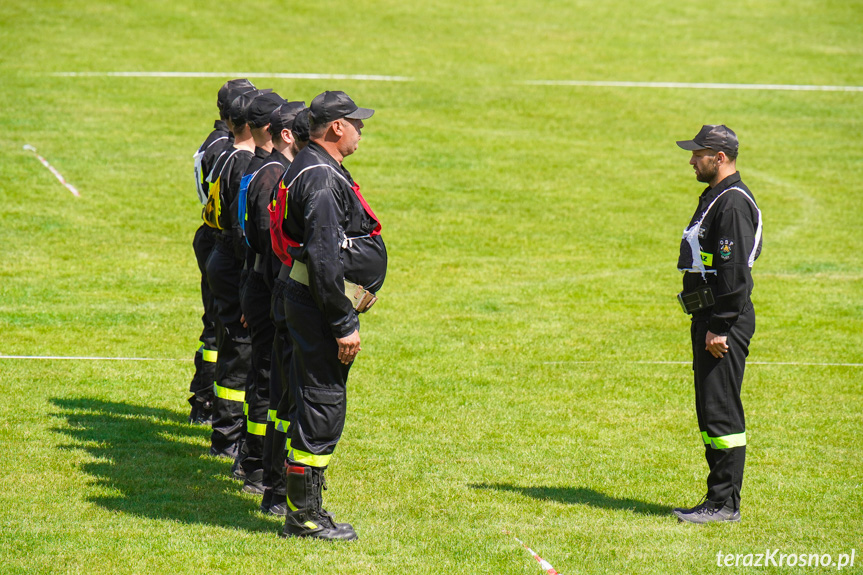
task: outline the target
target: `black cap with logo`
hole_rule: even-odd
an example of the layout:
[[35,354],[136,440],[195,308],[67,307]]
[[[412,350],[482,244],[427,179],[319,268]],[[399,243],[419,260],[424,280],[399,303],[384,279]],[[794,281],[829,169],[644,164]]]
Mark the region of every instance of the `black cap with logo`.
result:
[[314,98],[310,106],[309,122],[311,126],[320,126],[341,118],[358,119],[364,120],[369,118],[374,114],[374,110],[366,108],[359,108],[347,94],[341,91],[327,91]]
[[739,144],[736,134],[725,125],[704,125],[696,136],[692,140],[676,141],[677,145],[684,150],[693,151],[708,149],[715,151],[721,151],[726,154],[729,158],[736,158],[738,154]]

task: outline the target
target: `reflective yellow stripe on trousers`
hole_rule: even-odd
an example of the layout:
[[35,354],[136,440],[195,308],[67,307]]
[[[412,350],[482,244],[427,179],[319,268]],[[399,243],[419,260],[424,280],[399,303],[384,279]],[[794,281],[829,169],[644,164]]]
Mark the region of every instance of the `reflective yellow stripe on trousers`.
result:
[[321,468],[327,466],[333,454],[321,455],[317,455],[291,448],[288,454],[288,458],[291,460],[304,465]]
[[741,433],[717,437],[710,437],[706,432],[702,432],[702,437],[705,444],[711,446],[716,449],[722,449],[745,446],[746,444],[746,433],[745,431]]
[[245,402],[245,390],[236,390],[220,386],[215,382],[213,383],[215,396],[221,399],[238,402]]
[[253,435],[260,436],[262,437],[266,435],[266,424],[258,423],[247,419],[247,432]]
[[277,410],[268,410],[268,421],[274,422],[275,429],[280,432],[286,433],[289,428],[289,422],[285,420],[282,420],[277,417]]

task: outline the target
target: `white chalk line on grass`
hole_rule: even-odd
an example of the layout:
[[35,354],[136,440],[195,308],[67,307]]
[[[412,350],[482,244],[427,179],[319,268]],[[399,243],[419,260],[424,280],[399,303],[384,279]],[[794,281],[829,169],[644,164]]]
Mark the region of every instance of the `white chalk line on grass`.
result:
[[80,360],[103,361],[192,361],[193,358],[185,358],[181,359],[171,358],[151,358],[129,357],[105,357],[83,356],[42,356],[20,355],[0,355],[0,359],[14,359],[37,360]]
[[148,78],[250,78],[283,79],[325,80],[347,80],[397,82],[411,82],[414,78],[401,76],[328,74],[279,73],[265,72],[186,72],[153,71],[149,72],[58,72],[51,75],[61,77],[125,77]]
[[603,87],[654,88],[699,89],[722,90],[762,90],[785,91],[811,91],[834,92],[863,92],[863,86],[808,85],[770,84],[704,83],[662,82],[601,81],[555,80],[534,80],[521,83],[527,85],[550,86]]
[[[547,361],[542,363],[545,365],[572,365],[611,364],[615,363],[622,364],[667,365],[691,365],[692,361],[585,361],[574,361]],[[778,362],[756,361],[747,361],[747,365],[782,366],[803,366],[826,367],[863,367],[863,363],[818,362]]]
[[[80,72],[58,72],[51,74],[56,77],[124,77],[147,78],[237,78],[246,77],[270,79],[337,80],[378,81],[385,82],[412,82],[415,78],[407,76],[374,75],[358,74],[323,74],[256,72],[200,72],[160,71],[116,71],[112,72],[82,71]],[[556,86],[609,87],[656,88],[735,90],[811,91],[830,92],[863,92],[863,86],[811,85],[776,84],[708,83],[662,82],[604,81],[555,80],[529,80],[518,83],[522,85]]]

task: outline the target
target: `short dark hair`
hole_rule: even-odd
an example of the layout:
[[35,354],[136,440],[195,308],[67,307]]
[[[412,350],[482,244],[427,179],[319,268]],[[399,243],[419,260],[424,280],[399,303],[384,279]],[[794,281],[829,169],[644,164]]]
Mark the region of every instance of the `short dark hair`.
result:
[[[337,120],[333,120],[322,124],[315,124],[310,121],[309,138],[311,140],[322,138],[325,134],[328,128]],[[311,121],[311,115],[310,118]]]

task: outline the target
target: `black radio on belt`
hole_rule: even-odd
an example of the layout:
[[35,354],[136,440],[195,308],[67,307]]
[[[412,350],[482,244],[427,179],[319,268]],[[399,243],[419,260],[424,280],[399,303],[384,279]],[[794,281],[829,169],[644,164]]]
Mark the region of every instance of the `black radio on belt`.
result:
[[688,292],[680,292],[677,296],[679,302],[684,312],[690,314],[712,307],[715,302],[713,294],[710,286],[703,286],[695,290]]

